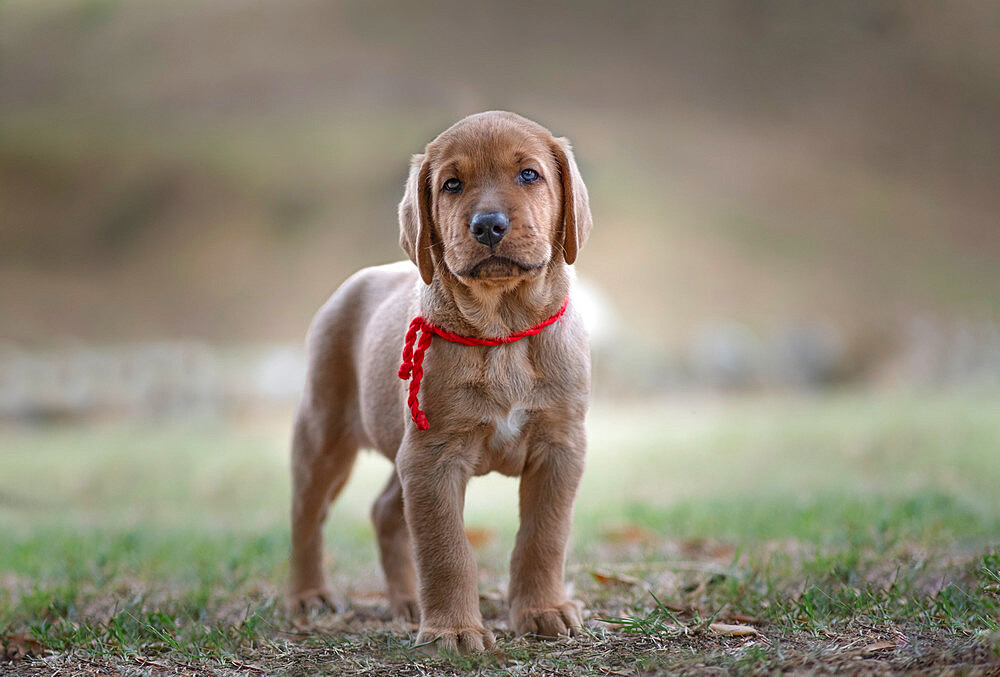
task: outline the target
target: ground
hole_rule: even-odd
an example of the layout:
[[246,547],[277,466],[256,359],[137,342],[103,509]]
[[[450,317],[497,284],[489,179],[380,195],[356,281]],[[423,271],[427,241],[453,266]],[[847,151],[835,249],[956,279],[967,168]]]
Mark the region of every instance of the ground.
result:
[[302,619],[290,618],[281,605],[288,547],[287,413],[165,422],[49,422],[0,428],[3,468],[0,478],[0,674],[48,674],[581,674],[839,672],[1000,674],[1000,446],[996,418],[1000,394],[979,392],[917,395],[848,393],[828,395],[726,398],[686,397],[652,403],[595,404],[590,420],[591,453],[580,497],[566,578],[587,609],[586,627],[579,637],[549,642],[513,637],[506,627],[505,569],[516,526],[515,482],[505,478],[480,478],[471,483],[465,521],[479,561],[483,613],[500,640],[492,654],[473,657],[429,655],[412,646],[416,628],[388,620],[367,511],[390,466],[372,454],[364,456],[326,528],[328,564],[340,609]]

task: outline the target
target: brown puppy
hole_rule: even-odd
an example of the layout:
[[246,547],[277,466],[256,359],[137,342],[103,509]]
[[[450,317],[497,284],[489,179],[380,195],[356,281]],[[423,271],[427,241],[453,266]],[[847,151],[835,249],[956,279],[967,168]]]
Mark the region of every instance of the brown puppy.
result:
[[488,112],[463,119],[428,144],[424,154],[414,156],[399,212],[401,244],[412,262],[363,269],[344,283],[317,314],[308,335],[309,371],[293,439],[292,599],[329,603],[321,567],[322,527],[329,505],[344,486],[359,448],[375,448],[396,465],[372,512],[393,614],[420,623],[418,643],[438,639],[441,646],[476,652],[493,645],[493,635],[483,625],[478,599],[476,564],[463,528],[464,492],[470,477],[494,471],[520,478],[520,528],[511,562],[509,594],[511,625],[516,632],[555,637],[581,625],[579,605],[566,597],[563,572],[574,499],[584,466],[590,365],[585,329],[571,300],[564,317],[534,336],[494,347],[460,345],[435,337],[427,351],[419,400],[431,424],[427,431],[416,427],[407,403],[407,384],[396,375],[408,323],[418,315],[455,334],[483,338],[507,336],[531,327],[557,313],[570,293],[572,264],[592,229],[588,199],[567,140],[555,138],[540,125],[509,112]]

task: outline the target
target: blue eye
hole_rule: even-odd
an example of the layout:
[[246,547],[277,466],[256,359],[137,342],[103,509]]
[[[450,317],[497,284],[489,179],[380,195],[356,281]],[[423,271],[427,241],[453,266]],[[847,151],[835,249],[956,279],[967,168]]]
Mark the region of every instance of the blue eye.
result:
[[540,178],[538,172],[532,169],[525,169],[520,172],[518,179],[520,183],[524,184],[528,184],[533,183]]
[[455,193],[459,192],[462,186],[462,182],[456,178],[451,178],[444,182],[443,187],[443,191],[451,193]]

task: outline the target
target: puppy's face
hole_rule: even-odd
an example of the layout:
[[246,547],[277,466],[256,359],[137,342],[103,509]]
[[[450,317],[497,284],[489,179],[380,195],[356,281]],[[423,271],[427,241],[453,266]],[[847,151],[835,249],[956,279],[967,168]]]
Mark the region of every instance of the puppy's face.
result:
[[439,137],[432,149],[432,166],[429,177],[434,219],[443,248],[445,265],[456,276],[468,280],[506,278],[533,274],[545,267],[551,257],[561,209],[561,185],[551,148],[552,141],[528,126],[501,119],[477,119],[458,125]]
[[590,217],[585,188],[580,180],[567,142],[554,138],[545,128],[514,114],[493,112],[472,116],[457,123],[429,144],[424,155],[414,157],[408,189],[400,206],[401,244],[418,266],[425,281],[429,283],[436,266],[443,266],[465,284],[507,281],[540,273],[555,256],[562,256],[571,264],[589,229]]

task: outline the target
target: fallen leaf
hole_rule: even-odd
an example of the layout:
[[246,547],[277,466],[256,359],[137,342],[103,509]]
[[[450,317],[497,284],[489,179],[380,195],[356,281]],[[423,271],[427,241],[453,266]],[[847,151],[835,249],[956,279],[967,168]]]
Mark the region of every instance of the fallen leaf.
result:
[[649,544],[656,540],[653,534],[639,525],[633,524],[629,524],[609,529],[605,531],[603,535],[604,539],[610,542],[620,544]]
[[630,586],[640,585],[641,581],[636,578],[622,574],[608,574],[595,571],[590,571],[592,577],[600,584],[605,587]]
[[747,625],[718,623],[713,623],[708,626],[710,630],[718,634],[726,636],[745,636],[758,635],[759,633],[756,628]]
[[681,550],[689,555],[694,555],[700,557],[708,557],[718,559],[728,559],[732,558],[736,551],[735,545],[727,543],[706,539],[692,539],[678,543]]
[[33,637],[24,633],[8,635],[0,635],[0,660],[7,661],[13,661],[23,659],[30,656],[40,656],[44,650],[44,646]]

